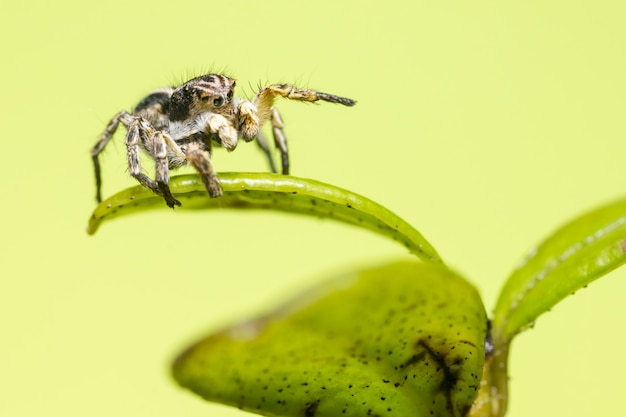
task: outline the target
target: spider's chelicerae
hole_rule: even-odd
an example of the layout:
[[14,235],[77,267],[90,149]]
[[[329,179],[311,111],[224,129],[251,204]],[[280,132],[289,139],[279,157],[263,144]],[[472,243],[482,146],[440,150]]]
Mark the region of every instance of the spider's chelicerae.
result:
[[[101,202],[101,177],[98,157],[112,137],[121,122],[127,129],[125,141],[130,174],[143,185],[164,198],[169,207],[180,206],[180,202],[173,197],[169,188],[169,170],[189,164],[198,171],[210,196],[215,197],[222,195],[222,189],[211,161],[211,144],[222,146],[229,151],[235,150],[239,138],[249,141],[255,139],[268,158],[272,171],[276,172],[269,148],[259,128],[269,119],[272,123],[274,141],[282,157],[282,174],[289,174],[289,161],[287,145],[281,118],[273,103],[277,96],[300,101],[314,102],[320,100],[351,106],[355,104],[354,100],[285,84],[276,84],[261,88],[252,101],[233,97],[235,80],[220,74],[206,74],[190,80],[180,86],[156,90],[139,102],[132,113],[121,111],[113,117],[91,151],[94,164],[97,190],[96,199]],[[142,173],[139,154],[141,148],[155,161],[155,180]]]

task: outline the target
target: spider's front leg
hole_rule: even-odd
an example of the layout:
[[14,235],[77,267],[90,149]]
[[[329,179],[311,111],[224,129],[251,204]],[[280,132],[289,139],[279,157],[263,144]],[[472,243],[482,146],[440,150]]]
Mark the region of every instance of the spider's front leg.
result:
[[[286,137],[283,130],[284,124],[278,111],[275,107],[271,107],[271,117],[270,117],[272,128],[272,132],[276,148],[280,151],[281,158],[282,175],[288,175],[290,166],[288,150]],[[272,172],[277,173],[276,168],[271,153],[268,148],[267,141],[259,129],[257,136],[257,143],[268,159]]]
[[259,125],[262,125],[266,120],[272,116],[272,108],[275,98],[279,96],[292,100],[310,102],[323,101],[341,104],[347,106],[352,106],[356,104],[355,100],[330,94],[307,89],[303,89],[287,84],[275,84],[262,88],[256,95],[253,103],[257,109],[257,114],[259,121]]
[[278,111],[273,105],[277,96],[293,100],[309,102],[324,101],[341,104],[347,106],[353,106],[357,102],[351,99],[330,94],[307,89],[302,89],[286,84],[275,84],[262,88],[255,97],[253,104],[257,111],[256,113],[259,126],[261,126],[267,119],[271,120],[273,135],[276,146],[280,152],[282,160],[282,174],[289,174],[289,158],[286,138],[283,129],[284,125]]
[[[130,124],[126,138],[127,154],[130,175],[143,185],[153,191],[154,193],[163,197],[170,208],[181,205],[181,203],[172,196],[168,185],[169,177],[166,141],[162,132],[150,128],[148,123],[137,116]],[[139,144],[142,137],[148,144],[148,148],[155,161],[156,173],[156,182],[141,172],[141,168],[139,152],[140,149]]]
[[223,193],[223,191],[211,162],[209,150],[205,149],[206,144],[199,142],[190,142],[187,147],[187,160],[199,173],[205,187],[211,198],[220,197]]
[[211,162],[211,141],[214,141],[225,148],[229,152],[234,150],[238,143],[238,134],[232,122],[221,114],[211,112],[207,112],[199,116],[196,120],[196,124],[201,127],[206,139],[202,142],[190,142],[187,147],[186,154],[186,159],[199,173],[207,191],[212,199],[223,195],[223,191]]

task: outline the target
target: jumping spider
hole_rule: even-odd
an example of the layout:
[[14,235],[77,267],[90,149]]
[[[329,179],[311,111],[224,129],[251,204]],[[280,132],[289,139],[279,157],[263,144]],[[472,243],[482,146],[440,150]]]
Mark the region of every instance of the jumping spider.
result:
[[[96,200],[101,203],[101,177],[98,157],[112,137],[121,122],[127,129],[125,141],[130,174],[143,185],[164,198],[168,207],[181,206],[180,202],[173,197],[169,188],[169,170],[189,164],[198,171],[211,198],[222,196],[222,189],[211,162],[212,143],[231,151],[235,149],[240,137],[247,142],[255,139],[269,160],[272,171],[276,171],[267,142],[259,128],[269,119],[272,125],[274,141],[282,157],[282,174],[289,174],[289,157],[281,117],[273,104],[276,97],[281,96],[288,99],[311,102],[320,100],[351,106],[355,105],[355,100],[284,84],[276,84],[261,88],[252,101],[232,97],[236,80],[220,74],[206,74],[190,80],[180,86],[158,89],[139,102],[132,113],[122,110],[113,117],[91,151],[96,177]],[[144,149],[155,162],[155,180],[142,173],[139,155],[139,149]]]

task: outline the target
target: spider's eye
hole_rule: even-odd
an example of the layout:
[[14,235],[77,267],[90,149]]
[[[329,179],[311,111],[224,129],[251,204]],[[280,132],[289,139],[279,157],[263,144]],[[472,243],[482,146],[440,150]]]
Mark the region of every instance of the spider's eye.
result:
[[224,102],[224,98],[220,96],[213,100],[213,105],[216,107],[220,107]]
[[232,100],[233,95],[233,91],[229,91],[228,95],[227,93],[227,98],[229,101]]
[[201,100],[203,103],[207,103],[209,100],[209,96],[207,95],[205,95],[201,97]]

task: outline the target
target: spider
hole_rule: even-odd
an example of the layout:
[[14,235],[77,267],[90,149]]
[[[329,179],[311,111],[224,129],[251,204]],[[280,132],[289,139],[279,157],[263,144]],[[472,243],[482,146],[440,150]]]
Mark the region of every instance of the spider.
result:
[[[222,189],[211,161],[212,144],[223,147],[228,151],[234,151],[241,137],[247,142],[257,139],[257,143],[268,159],[272,172],[276,170],[267,142],[259,129],[267,120],[271,121],[274,141],[282,159],[282,174],[289,174],[289,158],[286,139],[283,130],[283,122],[278,111],[272,104],[277,96],[299,101],[314,102],[320,100],[350,106],[355,104],[354,100],[307,89],[302,89],[286,84],[274,84],[261,88],[252,101],[233,97],[235,80],[224,75],[211,73],[194,78],[177,87],[162,88],[154,91],[140,101],[131,114],[123,109],[112,118],[91,151],[95,172],[97,201],[101,202],[101,179],[99,155],[113,136],[120,123],[128,129],[125,140],[130,175],[143,185],[162,197],[170,208],[182,204],[172,196],[169,186],[169,170],[189,164],[197,170],[210,197],[214,198],[222,195]],[[155,180],[142,173],[139,155],[141,148],[155,161]]]

